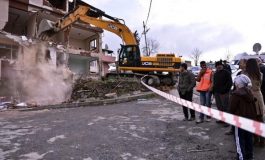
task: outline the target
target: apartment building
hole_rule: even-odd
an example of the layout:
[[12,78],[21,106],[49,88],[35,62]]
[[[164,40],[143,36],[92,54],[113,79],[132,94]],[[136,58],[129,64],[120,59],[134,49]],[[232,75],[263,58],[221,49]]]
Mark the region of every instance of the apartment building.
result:
[[[0,76],[5,76],[11,71],[7,69],[14,60],[15,62],[19,54],[23,54],[23,46],[20,42],[33,43],[38,40],[38,27],[41,20],[45,19],[53,21],[56,21],[74,8],[74,2],[67,0],[0,0],[0,55],[1,63]],[[115,58],[102,50],[102,36],[103,30],[100,28],[79,22],[77,22],[69,28],[61,31],[48,42],[47,45],[49,55],[52,63],[55,67],[62,64],[67,65],[72,72],[77,76],[94,76],[99,77],[104,76],[107,72],[108,64],[114,62]],[[27,63],[25,59],[25,63]]]

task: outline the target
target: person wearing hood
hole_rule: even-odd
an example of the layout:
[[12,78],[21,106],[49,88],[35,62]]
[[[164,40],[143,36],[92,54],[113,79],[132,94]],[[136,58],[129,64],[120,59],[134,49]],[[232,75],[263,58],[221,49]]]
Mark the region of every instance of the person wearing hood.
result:
[[[239,116],[254,120],[256,119],[257,113],[255,103],[256,100],[252,93],[250,89],[253,86],[249,77],[243,74],[241,74],[236,77],[234,82],[236,87],[234,91],[232,93],[230,99],[230,113]],[[240,160],[250,160],[254,158],[253,153],[253,134],[249,132],[235,126],[235,138],[237,154],[237,158]]]
[[[180,97],[181,98],[190,101],[192,101],[193,93],[193,88],[195,87],[196,83],[195,76],[191,72],[187,70],[187,65],[186,63],[182,63],[180,67],[180,73],[179,77],[178,90]],[[187,121],[191,121],[195,120],[195,111],[191,109],[186,108],[188,107],[183,106],[184,119],[182,120]],[[189,118],[188,109],[190,112],[190,116]]]

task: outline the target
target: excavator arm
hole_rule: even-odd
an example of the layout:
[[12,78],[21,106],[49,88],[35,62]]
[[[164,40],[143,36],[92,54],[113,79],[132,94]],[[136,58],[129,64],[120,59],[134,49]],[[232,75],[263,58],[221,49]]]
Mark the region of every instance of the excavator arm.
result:
[[[75,9],[56,22],[55,23],[47,20],[42,20],[39,25],[39,37],[42,39],[47,39],[47,37],[50,37],[62,30],[63,30],[78,21],[80,21],[100,28],[111,32],[117,35],[122,39],[124,43],[121,47],[118,57],[119,66],[133,67],[140,66],[141,62],[140,51],[137,38],[124,23],[120,23],[121,19],[115,18],[96,8],[87,4],[79,4]],[[104,16],[108,20],[102,19]]]
[[[125,45],[138,45],[138,43],[134,35],[126,25],[121,23],[119,19],[110,16],[106,14],[102,11],[89,5],[78,5],[77,8],[62,18],[54,24],[51,22],[41,22],[39,26],[39,32],[41,36],[45,35],[46,36],[48,35],[49,37],[58,32],[68,27],[72,24],[79,20],[85,23],[90,24],[103,29],[111,32],[119,36],[124,41]],[[101,17],[105,17],[109,19],[110,20],[105,20]]]
[[116,22],[112,22],[104,20],[97,19],[92,17],[82,16],[80,16],[80,20],[84,22],[92,24],[98,27],[109,31],[116,34],[117,35],[123,40],[126,45],[137,45],[137,42],[133,34],[128,28],[126,25]]

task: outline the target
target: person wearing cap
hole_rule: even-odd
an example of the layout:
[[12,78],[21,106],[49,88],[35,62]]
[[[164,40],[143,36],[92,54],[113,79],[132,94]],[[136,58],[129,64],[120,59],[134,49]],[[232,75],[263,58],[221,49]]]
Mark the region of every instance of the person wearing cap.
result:
[[[220,111],[227,112],[228,112],[229,94],[233,83],[232,80],[231,74],[229,71],[225,70],[223,65],[221,61],[218,61],[215,63],[216,71],[214,74],[213,81],[213,91],[216,102],[217,109]],[[225,123],[224,124],[225,127],[228,127],[229,125]],[[222,121],[217,121],[217,123],[223,123]]]
[[[236,87],[234,91],[232,93],[230,99],[230,113],[239,116],[254,120],[256,119],[257,114],[256,110],[255,101],[256,100],[252,93],[250,89],[253,86],[249,77],[243,74],[241,74],[236,77],[234,82]],[[249,160],[254,158],[253,153],[253,134],[249,132],[235,126],[235,138],[237,155],[237,159],[242,160]]]
[[[181,98],[190,101],[192,101],[193,91],[194,86],[195,88],[196,83],[194,74],[187,70],[187,65],[186,63],[182,63],[180,67],[180,73],[179,77],[178,90],[180,97]],[[183,109],[184,117],[183,121],[190,121],[195,120],[195,111],[191,109],[186,108],[188,107],[183,106]],[[189,118],[188,109],[190,112],[190,116]]]

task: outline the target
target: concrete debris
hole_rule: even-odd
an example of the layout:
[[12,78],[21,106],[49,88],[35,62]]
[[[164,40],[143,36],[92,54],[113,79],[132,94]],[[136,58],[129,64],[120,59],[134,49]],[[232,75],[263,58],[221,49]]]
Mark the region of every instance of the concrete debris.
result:
[[17,36],[4,32],[0,32],[2,34],[8,38],[13,40],[19,44],[21,49],[18,49],[18,56],[16,61],[1,61],[2,66],[5,66],[5,73],[0,82],[0,86],[1,90],[0,95],[9,97],[8,101],[12,102],[14,108],[30,106],[30,107],[34,107],[38,105],[59,104],[66,101],[70,99],[72,88],[73,74],[67,66],[63,64],[57,64],[55,60],[56,60],[56,52],[48,47],[45,42],[39,43],[37,41],[31,42],[33,41],[25,36]]
[[0,102],[0,111],[6,110],[9,109],[14,109],[27,108],[31,108],[39,106],[37,104],[37,102],[32,102],[34,101],[30,102],[26,102],[28,103],[22,102],[18,102],[15,100],[7,102]]
[[75,84],[73,88],[73,91],[71,97],[71,101],[85,101],[85,99],[89,99],[93,97],[97,99],[105,99],[114,98],[122,96],[126,94],[133,95],[146,91],[148,90],[144,87],[143,87],[139,80],[127,78],[123,78],[119,79],[107,80],[103,81],[90,79],[78,79]]
[[187,153],[194,152],[204,152],[218,150],[218,148],[216,147],[210,146],[206,147],[206,146],[197,145],[197,146],[193,148],[189,148],[187,149]]
[[13,105],[12,102],[0,102],[0,111],[1,111],[5,110],[9,108]]
[[135,91],[134,90],[133,94],[136,95],[141,93],[141,91],[139,90]]
[[58,49],[65,50],[64,46],[62,45],[57,45],[56,48]]
[[7,106],[5,105],[0,104],[0,111],[8,109],[7,108]]
[[26,47],[32,44],[36,44],[36,42],[33,42],[32,39],[29,39],[25,36],[21,36],[21,37],[14,35],[11,34],[1,30],[0,33],[1,34],[5,36],[10,39],[14,40],[16,42],[20,45]]
[[23,36],[21,37],[23,41],[28,41],[27,37],[25,36]]
[[106,96],[104,97],[111,98],[117,98],[117,93],[109,93],[104,95]]
[[19,103],[14,106],[18,107],[24,107],[29,106],[24,102],[20,103]]
[[194,152],[202,152],[211,151],[218,150],[216,148],[208,149],[200,149],[202,150],[197,149],[193,149],[189,148],[188,150],[187,148],[187,153]]

